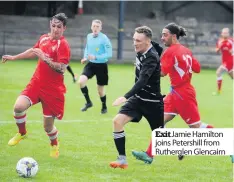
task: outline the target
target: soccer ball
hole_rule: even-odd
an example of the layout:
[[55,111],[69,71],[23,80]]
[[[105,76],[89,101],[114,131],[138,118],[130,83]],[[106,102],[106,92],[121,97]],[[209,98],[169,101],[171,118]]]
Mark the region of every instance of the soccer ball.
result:
[[38,171],[38,164],[33,158],[29,157],[25,157],[21,159],[20,159],[17,164],[16,167],[16,172],[17,172],[19,176],[26,178],[32,177],[36,175]]

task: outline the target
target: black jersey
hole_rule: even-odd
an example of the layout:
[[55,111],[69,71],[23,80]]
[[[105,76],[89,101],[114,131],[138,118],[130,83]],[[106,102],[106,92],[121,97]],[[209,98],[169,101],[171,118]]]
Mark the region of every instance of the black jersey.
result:
[[160,59],[158,53],[154,47],[152,46],[148,51],[142,54],[138,53],[136,56],[136,61],[135,66],[136,64],[135,75],[135,84],[131,90],[126,94],[125,93],[125,98],[129,98],[134,95],[138,98],[145,101],[154,102],[158,102],[161,97],[160,78],[160,71],[161,73],[160,64]]

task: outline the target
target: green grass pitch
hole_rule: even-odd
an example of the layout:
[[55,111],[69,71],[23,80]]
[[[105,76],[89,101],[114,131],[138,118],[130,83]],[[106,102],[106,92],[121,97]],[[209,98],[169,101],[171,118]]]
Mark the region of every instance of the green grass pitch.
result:
[[[126,145],[129,168],[125,170],[113,169],[109,167],[109,163],[117,158],[117,152],[114,145],[112,134],[112,119],[118,111],[120,107],[112,107],[111,104],[117,97],[121,96],[130,89],[134,82],[134,72],[133,66],[127,65],[109,65],[109,85],[106,90],[107,94],[108,113],[104,115],[100,115],[101,104],[97,93],[96,84],[96,79],[94,78],[88,82],[89,91],[94,107],[85,112],[80,112],[80,108],[84,105],[84,99],[77,85],[72,82],[72,77],[67,71],[65,77],[65,81],[67,88],[65,110],[65,114],[62,121],[56,121],[56,125],[59,131],[60,151],[60,156],[58,160],[49,158],[49,140],[43,129],[41,104],[39,104],[29,109],[27,113],[27,120],[28,138],[17,145],[13,147],[7,145],[8,141],[17,131],[15,123],[13,119],[13,106],[16,99],[20,92],[25,87],[32,75],[36,66],[36,61],[17,61],[4,64],[0,64],[0,176],[0,182],[36,181],[47,182],[76,182],[80,181],[97,182],[112,182],[117,181],[136,182],[147,181],[196,182],[232,182],[232,164],[229,156],[188,156],[182,161],[178,161],[176,156],[158,156],[151,165],[144,164],[131,156],[131,150],[136,149],[141,150],[145,150],[148,144],[150,135],[150,129],[148,124],[144,118],[139,124],[129,123],[125,128],[127,138]],[[218,128],[230,128],[233,126],[232,117],[232,81],[226,74],[224,77],[222,95],[218,96],[212,96],[212,92],[216,90],[216,79],[215,70],[202,70],[201,74],[194,74],[193,79],[193,83],[197,91],[197,97],[202,120],[203,122],[212,124]],[[17,176],[15,169],[16,164],[19,159],[28,156],[33,157],[39,164],[39,171],[35,178],[29,179],[24,179]],[[179,116],[166,126],[170,128],[176,128],[187,127]],[[162,92],[166,94],[169,90],[169,78],[162,78]],[[73,69],[77,74],[81,73],[83,67],[80,63],[72,62],[71,65]]]

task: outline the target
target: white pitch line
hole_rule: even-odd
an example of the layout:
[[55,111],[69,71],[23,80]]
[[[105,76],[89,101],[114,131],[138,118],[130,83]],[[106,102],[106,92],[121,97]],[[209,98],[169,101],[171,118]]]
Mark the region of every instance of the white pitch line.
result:
[[[106,121],[110,121],[113,119],[111,118],[112,119],[105,118],[107,119],[103,119],[97,120],[93,119],[87,120],[89,119],[85,120],[55,120],[55,123],[72,123],[87,122],[97,122]],[[3,124],[15,124],[15,121],[9,120],[10,121],[4,120],[0,120],[0,125]],[[40,120],[29,120],[25,122],[29,123],[41,123],[44,121]]]

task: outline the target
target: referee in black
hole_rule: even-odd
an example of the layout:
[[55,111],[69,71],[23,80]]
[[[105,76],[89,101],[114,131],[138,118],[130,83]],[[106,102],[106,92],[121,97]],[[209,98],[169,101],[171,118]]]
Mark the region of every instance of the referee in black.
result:
[[146,118],[150,126],[151,130],[164,126],[164,109],[163,98],[161,94],[160,81],[160,61],[158,51],[157,43],[152,42],[152,31],[148,26],[143,26],[135,29],[133,40],[135,51],[137,53],[136,58],[135,83],[131,90],[122,97],[120,97],[114,101],[113,106],[117,106],[123,103],[125,103],[121,108],[119,112],[113,120],[114,130],[113,135],[115,144],[119,155],[116,161],[111,162],[110,166],[114,168],[127,168],[128,166],[126,158],[125,147],[125,138],[124,125],[130,121],[133,122],[139,122],[143,116]]

